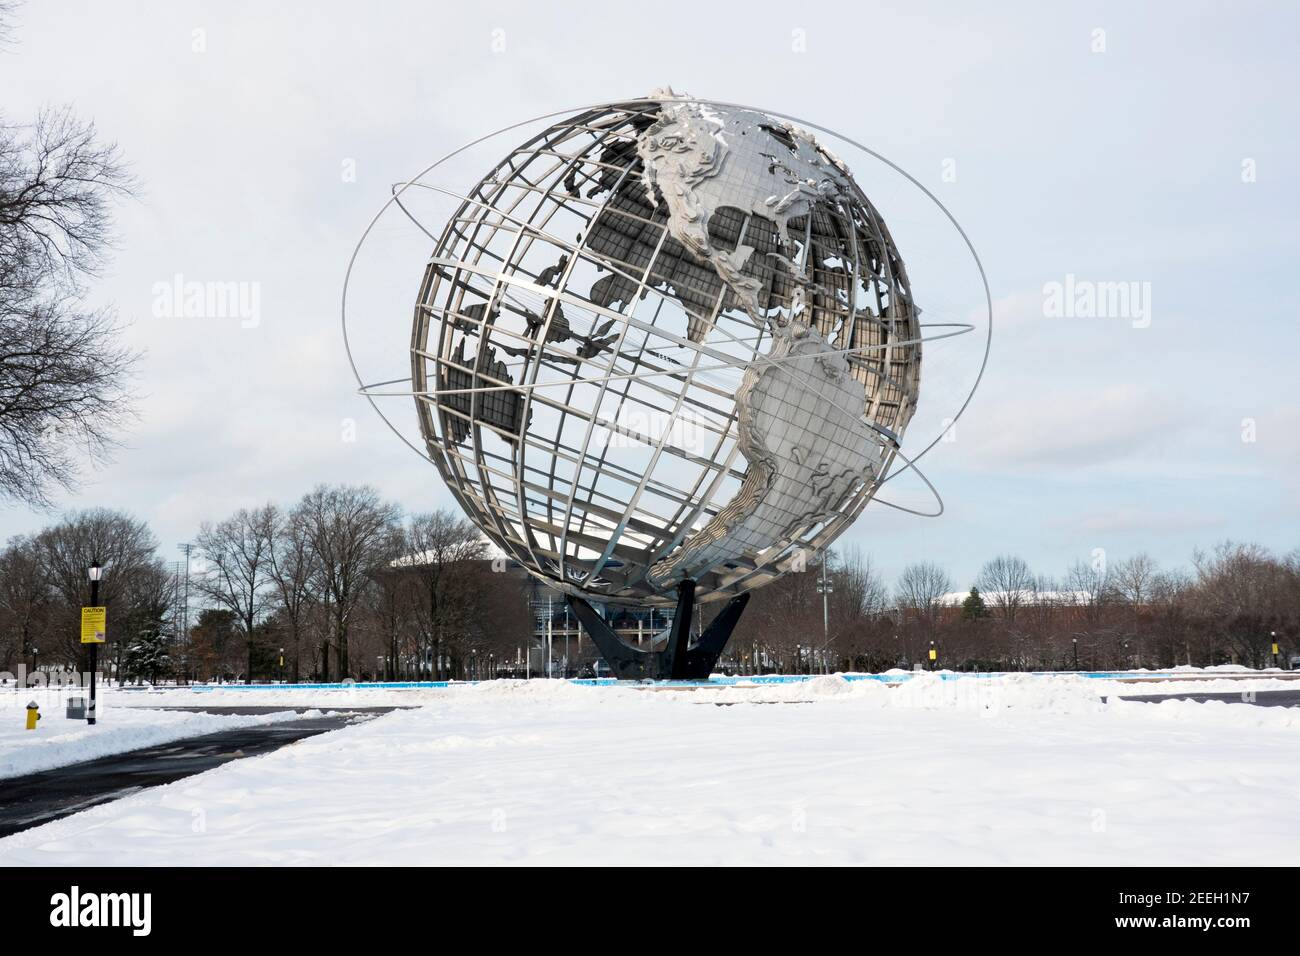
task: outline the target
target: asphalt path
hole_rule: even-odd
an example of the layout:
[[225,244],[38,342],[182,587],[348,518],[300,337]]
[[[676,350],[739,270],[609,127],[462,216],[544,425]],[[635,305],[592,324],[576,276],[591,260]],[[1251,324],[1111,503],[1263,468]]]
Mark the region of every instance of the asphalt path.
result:
[[[269,753],[291,743],[344,727],[360,717],[355,710],[269,724],[232,729],[77,763],[21,777],[0,780],[0,838],[139,792],[148,788],[170,783],[239,759]],[[232,713],[282,712],[290,708],[208,708],[207,712]],[[373,712],[359,719],[373,719]]]

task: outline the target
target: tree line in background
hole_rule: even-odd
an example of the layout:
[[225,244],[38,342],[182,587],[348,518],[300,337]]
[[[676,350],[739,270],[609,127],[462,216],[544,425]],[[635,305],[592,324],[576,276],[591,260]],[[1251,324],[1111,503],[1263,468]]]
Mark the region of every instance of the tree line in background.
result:
[[[406,516],[368,487],[319,486],[287,510],[270,503],[200,527],[190,573],[167,565],[149,528],[129,515],[100,509],[73,513],[36,535],[10,538],[0,555],[0,670],[85,667],[77,618],[89,598],[88,566],[97,559],[104,567],[99,600],[107,607],[109,641],[100,660],[123,680],[207,680],[467,677],[485,673],[489,661],[513,658],[531,628],[526,605],[494,587],[486,544],[471,523],[446,511]],[[186,628],[187,586],[190,625]]]
[[[0,670],[86,667],[77,620],[89,597],[88,566],[98,560],[104,567],[99,599],[108,608],[109,642],[101,659],[122,680],[286,680],[466,678],[503,674],[530,642],[535,622],[518,577],[495,574],[487,544],[472,524],[447,510],[407,516],[369,487],[321,485],[288,509],[270,503],[200,527],[189,576],[163,559],[149,526],[127,514],[100,509],[72,513],[37,534],[11,538],[0,553]],[[1235,663],[1267,667],[1275,640],[1288,656],[1300,631],[1300,550],[1279,558],[1257,545],[1226,542],[1193,557],[1191,571],[1161,569],[1145,554],[1109,564],[1101,556],[1071,566],[1059,580],[1035,573],[1024,560],[1006,554],[987,561],[963,599],[945,569],[928,561],[907,566],[890,587],[862,551],[851,547],[756,591],[722,664],[735,671],[879,670],[928,664],[932,647],[939,667],[968,670],[1103,669]]]
[[824,606],[818,569],[788,576],[755,593],[746,612],[741,646],[729,649],[739,669],[879,671],[893,667],[930,666],[929,649],[934,648],[937,666],[957,670],[1020,670],[1165,668],[1182,665],[1206,666],[1233,663],[1256,667],[1274,664],[1273,643],[1278,644],[1281,665],[1296,650],[1300,633],[1300,549],[1279,558],[1258,545],[1226,542],[1192,556],[1192,570],[1162,569],[1145,553],[1109,564],[1102,554],[1074,563],[1059,580],[1035,573],[1022,558],[1000,555],[985,563],[965,597],[955,599],[956,584],[941,566],[926,561],[904,567],[891,590],[862,551],[852,548],[830,558],[827,575],[832,591]]

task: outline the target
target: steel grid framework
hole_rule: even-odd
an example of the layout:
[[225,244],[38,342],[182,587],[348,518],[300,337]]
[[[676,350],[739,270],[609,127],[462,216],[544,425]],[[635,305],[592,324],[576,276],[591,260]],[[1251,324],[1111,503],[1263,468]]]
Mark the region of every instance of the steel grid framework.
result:
[[[523,566],[572,594],[635,603],[672,604],[674,593],[650,577],[654,565],[683,546],[726,507],[746,479],[735,402],[744,369],[763,364],[772,336],[714,269],[672,235],[664,205],[647,186],[637,143],[660,113],[660,103],[641,102],[593,108],[540,133],[514,151],[470,191],[439,237],[419,291],[412,340],[412,383],[428,452],[461,504],[494,541]],[[790,222],[794,248],[782,242],[770,220],[727,206],[709,219],[709,240],[720,249],[752,248],[742,274],[758,282],[763,313],[780,323],[794,316],[842,353],[862,391],[862,406],[848,411],[870,423],[875,444],[873,472],[842,497],[835,510],[765,548],[736,555],[692,575],[700,599],[734,596],[773,579],[807,554],[823,549],[861,512],[889,471],[916,400],[920,362],[919,325],[903,263],[877,211],[855,185],[851,202],[820,204]]]

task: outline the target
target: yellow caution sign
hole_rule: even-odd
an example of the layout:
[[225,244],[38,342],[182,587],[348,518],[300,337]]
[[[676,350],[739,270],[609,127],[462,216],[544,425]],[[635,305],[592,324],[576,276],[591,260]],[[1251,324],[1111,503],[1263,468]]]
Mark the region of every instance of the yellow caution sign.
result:
[[1275,656],[1279,654],[1279,646],[1276,642],[1272,644],[1272,649],[1271,653]]
[[102,606],[83,607],[81,614],[81,643],[86,644],[104,643],[106,639],[106,607]]
[[929,658],[932,662],[937,660],[937,652],[933,647],[929,651]]

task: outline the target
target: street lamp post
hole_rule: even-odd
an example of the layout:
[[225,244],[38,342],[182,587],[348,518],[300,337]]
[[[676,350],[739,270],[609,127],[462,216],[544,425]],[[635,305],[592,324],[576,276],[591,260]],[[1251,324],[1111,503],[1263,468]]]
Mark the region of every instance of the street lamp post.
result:
[[1078,671],[1079,667],[1078,656],[1078,637],[1072,637],[1074,670]]
[[828,604],[829,596],[834,590],[827,576],[828,557],[824,551],[821,566],[821,577],[817,584],[817,590],[823,597],[823,652],[829,645],[829,625]]
[[[97,724],[96,709],[96,684],[97,654],[98,642],[90,643],[90,690],[87,723],[91,725]],[[90,606],[99,607],[98,595],[102,569],[99,563],[94,561],[88,571],[91,592],[90,597]]]
[[189,591],[191,555],[195,548],[192,543],[186,542],[176,546],[185,554],[185,565],[183,606],[180,637],[181,651],[182,676],[188,680],[189,632]]
[[1271,631],[1270,634],[1273,663],[1274,668],[1279,667],[1279,646],[1277,642],[1276,631]]

